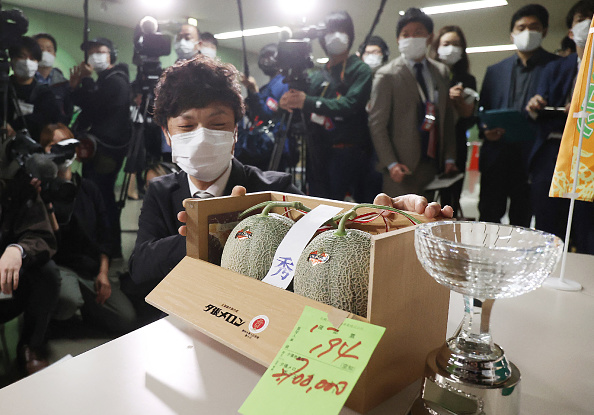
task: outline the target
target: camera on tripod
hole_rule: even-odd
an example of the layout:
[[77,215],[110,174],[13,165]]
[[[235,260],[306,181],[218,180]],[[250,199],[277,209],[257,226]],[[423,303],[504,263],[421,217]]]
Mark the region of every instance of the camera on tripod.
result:
[[138,74],[137,78],[142,92],[152,91],[156,85],[162,72],[162,68],[159,58],[163,56],[168,56],[171,52],[171,36],[158,32],[158,24],[157,20],[149,16],[145,16],[135,28],[134,41],[134,50],[133,63],[138,67]]
[[288,30],[280,35],[283,37],[288,38],[278,43],[277,61],[282,74],[291,89],[297,89],[303,91],[307,90],[307,70],[314,66],[311,44],[311,40],[324,36],[326,32],[326,28],[324,25],[310,26],[302,28],[292,33]]

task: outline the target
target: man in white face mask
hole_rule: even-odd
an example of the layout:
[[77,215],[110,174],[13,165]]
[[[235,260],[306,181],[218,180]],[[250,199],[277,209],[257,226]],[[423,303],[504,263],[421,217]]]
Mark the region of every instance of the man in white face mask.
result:
[[[584,51],[594,12],[594,0],[580,0],[571,8],[566,18],[569,35],[575,42],[577,52],[548,64],[544,69],[536,93],[527,104],[526,110],[539,115],[536,121],[538,127],[535,144],[531,152],[529,162],[531,185],[531,197],[535,218],[535,225],[537,229],[553,233],[562,238],[565,238],[569,205],[569,199],[549,198],[549,191],[573,92],[580,64]],[[594,204],[590,202],[575,201],[573,225],[571,233],[578,253],[594,254]],[[551,117],[549,111],[541,113],[545,106],[565,108],[565,111],[558,111]]]
[[[518,136],[518,130],[505,131],[501,125],[488,125],[480,124],[481,136],[484,140],[481,149],[479,164],[481,173],[481,189],[479,199],[480,220],[499,223],[505,214],[509,203],[509,219],[511,224],[521,226],[530,227],[532,212],[530,205],[530,187],[528,181],[528,157],[535,137]],[[479,106],[486,110],[508,109],[519,111],[531,123],[525,109],[527,102],[534,94],[539,83],[541,74],[546,64],[559,57],[544,50],[540,45],[547,33],[549,14],[543,6],[536,4],[530,4],[519,9],[512,17],[510,27],[510,40],[519,48],[514,55],[488,68],[483,81]]]
[[381,189],[379,180],[366,181],[367,174],[373,171],[373,148],[368,130],[365,106],[369,99],[372,81],[371,69],[354,54],[349,55],[354,39],[354,26],[350,15],[345,11],[337,11],[326,16],[324,20],[326,31],[319,39],[321,45],[329,59],[323,69],[312,75],[306,92],[292,89],[282,95],[280,102],[280,108],[290,111],[297,109],[302,110],[306,119],[310,121],[308,128],[310,139],[307,144],[307,178],[310,195],[344,201],[347,191],[351,193],[357,202],[370,202]]
[[[142,206],[136,243],[129,264],[131,280],[126,279],[122,282],[125,293],[133,299],[141,319],[148,320],[158,318],[161,312],[145,303],[144,298],[186,255],[185,224],[187,217],[183,207],[183,200],[190,197],[205,198],[224,196],[241,196],[247,192],[274,191],[298,194],[302,193],[293,185],[290,174],[273,171],[264,171],[241,163],[232,156],[237,123],[244,115],[244,106],[236,70],[232,65],[201,56],[179,63],[167,69],[163,74],[155,90],[154,120],[161,128],[172,148],[172,158],[182,171],[158,177],[150,182]],[[438,215],[452,216],[451,208],[428,203],[423,198],[412,195],[394,200],[385,195],[379,195],[375,202],[382,204],[391,204],[400,209],[413,210],[431,217]]]
[[200,53],[201,46],[200,35],[197,27],[189,24],[184,24],[177,35],[174,44],[174,49],[179,60],[186,60],[191,59]]
[[[379,165],[384,173],[383,188],[384,192],[390,194],[423,193],[426,185],[439,173],[453,173],[456,169],[455,164],[456,154],[453,112],[449,96],[449,71],[446,65],[426,57],[427,49],[433,39],[433,22],[430,17],[417,8],[409,8],[398,22],[396,32],[401,55],[377,71],[373,86],[369,108],[369,126],[379,159]],[[429,199],[433,194],[425,194]]]
[[373,74],[383,65],[388,62],[389,54],[389,48],[385,41],[380,36],[371,36],[368,41],[361,44],[357,53],[363,61],[371,67]]
[[[113,258],[121,257],[121,236],[119,218],[119,210],[116,204],[114,189],[117,176],[127,153],[131,133],[130,112],[130,90],[128,66],[123,63],[116,63],[118,53],[110,39],[99,37],[82,44],[80,50],[87,51],[88,59],[71,70],[70,84],[72,89],[72,101],[83,110],[77,120],[77,132],[87,130],[97,138],[97,146],[94,157],[83,164],[83,177],[92,181],[99,187],[105,203],[108,218],[112,227],[115,248],[112,254]],[[92,77],[93,71],[97,74],[96,82]]]
[[[21,37],[16,44],[12,45],[9,49],[10,62],[13,74],[10,78],[10,82],[16,94],[18,108],[23,117],[19,117],[12,99],[8,100],[7,121],[16,132],[26,127],[33,139],[38,140],[42,128],[46,124],[60,121],[60,111],[55,98],[48,86],[38,83],[34,77],[42,56],[41,50],[36,41],[29,37]],[[2,109],[3,104],[0,99],[0,122],[3,114]]]
[[73,105],[70,98],[70,92],[69,81],[65,77],[62,71],[58,68],[54,66],[57,50],[57,43],[55,39],[52,35],[45,33],[40,33],[33,36],[39,45],[42,51],[42,57],[38,65],[38,69],[35,75],[35,80],[41,84],[48,85],[53,92],[61,112],[61,123],[69,124],[73,114]]

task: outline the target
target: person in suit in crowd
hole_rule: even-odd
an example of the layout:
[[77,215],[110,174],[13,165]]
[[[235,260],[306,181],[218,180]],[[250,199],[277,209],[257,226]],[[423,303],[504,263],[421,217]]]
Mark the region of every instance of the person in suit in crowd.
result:
[[[455,125],[456,147],[456,166],[458,171],[465,172],[468,152],[466,132],[475,124],[477,120],[474,114],[476,108],[477,86],[475,77],[469,71],[469,60],[466,52],[467,44],[465,36],[460,26],[449,25],[441,28],[433,44],[431,56],[446,64],[451,71],[449,96],[456,112],[457,120]],[[463,186],[463,179],[448,188],[441,190],[441,202],[453,207],[456,216],[460,213],[460,198]]]
[[[479,163],[481,178],[479,205],[480,220],[499,223],[506,212],[509,200],[509,220],[512,225],[529,227],[532,216],[527,164],[528,154],[533,144],[533,138],[520,137],[513,131],[507,131],[497,126],[487,126],[480,124],[481,136],[484,140],[481,147]],[[515,54],[488,68],[483,81],[479,104],[483,110],[508,109],[519,111],[526,117],[526,122],[530,122],[524,109],[530,97],[534,96],[545,65],[559,57],[544,50],[540,45],[547,32],[549,17],[548,11],[542,5],[530,4],[519,9],[512,17],[510,26],[511,38],[518,49]]]
[[[155,122],[160,125],[172,148],[173,160],[183,171],[155,178],[148,187],[139,219],[139,228],[134,249],[129,262],[130,278],[123,281],[126,293],[133,298],[140,316],[145,323],[161,316],[160,312],[144,302],[144,297],[173,269],[186,254],[185,228],[186,214],[183,208],[183,200],[192,197],[202,198],[227,195],[240,196],[247,192],[274,191],[299,194],[299,190],[293,186],[290,174],[262,170],[239,163],[232,157],[237,121],[243,116],[244,106],[237,77],[238,73],[234,67],[206,57],[199,56],[191,60],[180,62],[169,68],[163,73],[155,91]],[[424,198],[412,195],[392,199],[385,195],[378,195],[376,202],[422,213],[429,217],[440,215],[452,217],[452,209],[435,203],[429,204]]]
[[[575,41],[577,52],[566,57],[549,63],[543,70],[537,92],[528,102],[526,110],[538,114],[545,106],[565,107],[565,112],[553,114],[540,113],[536,120],[538,127],[536,139],[529,158],[529,166],[531,185],[531,199],[535,217],[535,228],[552,233],[564,239],[566,232],[569,209],[569,199],[548,197],[565,125],[581,60],[583,57],[586,41],[594,13],[594,0],[579,0],[569,11],[566,20],[570,38]],[[575,201],[572,231],[573,241],[578,253],[594,254],[594,202]]]
[[[423,194],[426,186],[439,173],[450,173],[456,171],[456,149],[453,108],[449,96],[449,70],[446,65],[426,57],[427,47],[433,42],[433,22],[430,17],[417,8],[409,8],[398,22],[396,31],[401,55],[378,70],[375,77],[368,110],[369,116],[369,126],[379,161],[379,166],[383,172],[383,191],[388,194],[399,195],[410,193]],[[429,200],[432,195],[424,194]]]

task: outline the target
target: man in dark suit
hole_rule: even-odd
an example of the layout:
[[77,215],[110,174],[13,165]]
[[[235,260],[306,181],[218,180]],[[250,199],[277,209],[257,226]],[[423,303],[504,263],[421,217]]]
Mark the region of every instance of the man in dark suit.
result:
[[[164,72],[155,90],[154,120],[161,127],[172,150],[172,159],[183,171],[156,178],[150,182],[139,218],[139,228],[136,242],[129,264],[131,280],[122,281],[122,288],[131,298],[135,304],[140,318],[145,322],[159,317],[162,313],[143,302],[144,298],[186,255],[184,199],[192,197],[204,198],[228,195],[239,196],[247,192],[268,191],[277,191],[289,193],[301,193],[292,183],[290,175],[280,172],[262,171],[254,167],[243,165],[232,157],[236,133],[236,123],[243,115],[244,107],[237,78],[237,72],[233,66],[201,56],[178,63]],[[450,206],[442,209],[437,203],[429,204],[424,198],[408,195],[403,198],[391,199],[384,194],[376,198],[376,203],[414,211],[433,217],[440,214],[451,218],[453,212]]]
[[[546,51],[539,46],[546,35],[548,26],[548,12],[543,6],[532,4],[520,8],[513,16],[511,22],[511,38],[518,48],[516,54],[488,68],[482,86],[480,105],[484,110],[505,109],[514,109],[523,113],[527,102],[535,93],[541,73],[545,65],[559,57]],[[479,199],[480,221],[500,222],[506,211],[509,198],[510,201],[509,216],[510,224],[529,227],[531,222],[532,212],[530,205],[529,188],[527,172],[527,164],[528,154],[534,141],[521,136],[519,142],[511,142],[515,131],[506,131],[502,128],[482,125],[481,137],[484,139],[480,155],[481,187]]]
[[[538,129],[535,143],[530,155],[529,162],[531,185],[531,199],[536,221],[535,225],[537,229],[552,233],[562,238],[565,238],[569,208],[569,199],[549,197],[549,192],[574,87],[594,11],[594,0],[580,0],[570,10],[565,21],[569,30],[569,37],[575,40],[577,52],[548,64],[543,70],[537,91],[527,104],[526,111],[540,112],[545,106],[561,108],[565,106],[565,111],[552,113],[548,111],[539,113],[537,120]],[[582,253],[594,254],[594,202],[575,201],[572,233],[577,252]]]

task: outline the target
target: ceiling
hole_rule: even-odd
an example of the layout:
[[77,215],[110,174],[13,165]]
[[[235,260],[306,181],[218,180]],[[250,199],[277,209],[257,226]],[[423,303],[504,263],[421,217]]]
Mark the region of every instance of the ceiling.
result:
[[[89,19],[132,28],[144,15],[152,15],[161,21],[170,20],[182,21],[188,16],[197,18],[199,30],[217,33],[239,29],[239,21],[236,0],[152,0],[153,7],[150,0],[89,0]],[[479,10],[437,15],[432,16],[435,23],[436,30],[447,24],[456,24],[461,26],[466,35],[469,46],[479,46],[509,43],[509,22],[514,10],[535,0],[508,0],[508,6]],[[306,14],[307,24],[316,24],[330,11],[342,9],[350,13],[355,23],[356,36],[355,46],[362,41],[370,28],[382,0],[312,0],[317,4],[315,9]],[[290,15],[282,5],[288,3],[296,4],[309,2],[307,0],[243,0],[244,23],[245,29],[267,26],[286,26],[299,27],[301,16]],[[399,11],[411,7],[422,7],[459,2],[463,0],[388,0],[375,34],[383,37],[393,49],[396,49],[395,35],[394,31]],[[543,0],[539,2],[546,6],[551,16],[549,33],[548,48],[555,49],[565,32],[564,18],[573,0]],[[9,0],[9,3],[79,17],[83,17],[83,0]],[[264,44],[277,41],[277,35],[264,35],[246,38],[247,49],[256,53]],[[221,45],[237,49],[241,49],[241,40],[220,40]],[[317,58],[323,55],[317,47],[314,52]]]

